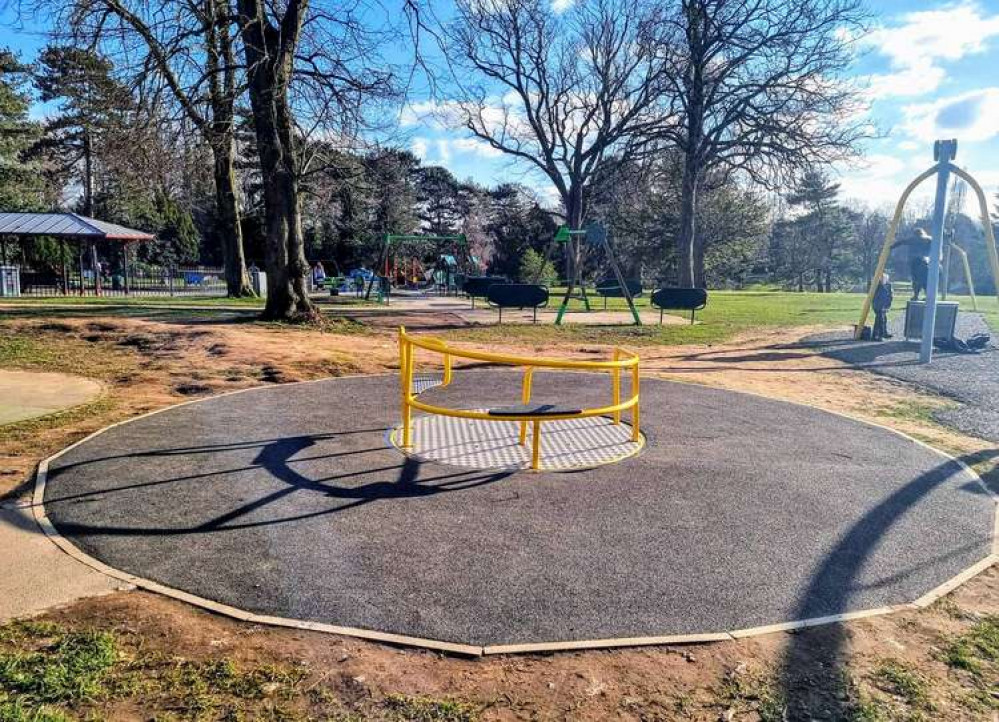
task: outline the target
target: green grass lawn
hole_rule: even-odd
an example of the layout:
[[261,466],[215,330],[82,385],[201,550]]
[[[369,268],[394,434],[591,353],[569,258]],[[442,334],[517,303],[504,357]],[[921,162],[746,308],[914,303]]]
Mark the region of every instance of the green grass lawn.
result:
[[[504,325],[500,327],[479,327],[452,331],[451,337],[462,340],[493,341],[500,337],[530,342],[552,341],[561,338],[570,341],[610,343],[667,345],[693,343],[712,343],[724,341],[741,332],[767,328],[813,326],[840,326],[856,323],[863,300],[863,295],[846,293],[797,293],[778,291],[710,291],[708,306],[697,314],[698,323],[694,325],[647,325],[639,327],[631,325],[625,299],[609,299],[608,309],[620,311],[622,326],[587,326],[583,324],[568,324],[562,327],[546,325]],[[637,299],[640,309],[648,308],[648,298]],[[600,298],[591,304],[595,311],[604,307]],[[569,308],[579,310],[583,308],[581,302],[573,302]],[[554,292],[551,312],[558,306]]]
[[[807,326],[847,326],[857,322],[864,295],[855,293],[798,293],[775,290],[711,291],[707,308],[697,313],[698,324],[692,325],[658,325],[632,326],[624,299],[609,299],[607,308],[621,313],[621,326],[590,326],[580,322],[554,328],[551,324],[505,324],[501,326],[478,326],[452,330],[445,335],[455,340],[490,342],[501,340],[530,343],[550,343],[554,342],[647,345],[670,345],[723,342],[741,333],[772,328],[793,328]],[[263,305],[262,299],[232,299],[216,297],[67,297],[52,299],[4,299],[3,303],[35,315],[58,315],[57,310],[46,311],[44,307],[56,304],[102,313],[143,316],[142,308],[191,307],[189,312],[202,316],[237,311],[248,315]],[[320,308],[334,314],[358,305],[371,305],[346,295],[339,298],[323,298]],[[991,327],[999,329],[999,303],[994,297],[980,296],[977,304]],[[559,302],[558,289],[553,289],[551,306],[543,312],[548,319],[555,314]],[[959,301],[963,310],[972,310],[970,297],[952,295],[951,300]],[[582,315],[582,303],[575,301],[569,307],[574,320]],[[897,297],[892,315],[904,313],[905,297]],[[603,309],[603,299],[595,298],[591,303],[593,310]],[[640,308],[648,309],[648,297],[637,300]],[[392,309],[382,306],[387,314]]]
[[68,296],[4,298],[0,300],[4,304],[23,306],[70,305],[79,306],[203,306],[222,307],[231,306],[244,308],[263,307],[264,301],[260,298],[231,298],[219,296],[188,295],[182,296],[104,296],[100,297],[67,295]]

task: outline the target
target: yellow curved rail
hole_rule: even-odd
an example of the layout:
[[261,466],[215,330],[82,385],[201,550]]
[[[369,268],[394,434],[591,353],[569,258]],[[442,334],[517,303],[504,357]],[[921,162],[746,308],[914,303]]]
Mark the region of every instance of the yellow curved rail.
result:
[[[399,327],[400,389],[402,416],[402,447],[406,448],[412,445],[412,409],[445,416],[488,421],[516,421],[520,423],[520,444],[526,444],[528,423],[532,424],[532,469],[539,469],[541,425],[542,421],[551,421],[611,415],[614,424],[620,424],[622,411],[631,410],[632,442],[640,442],[640,397],[639,358],[637,354],[620,348],[614,348],[611,360],[585,361],[526,357],[469,350],[452,346],[440,339],[428,336],[416,337],[407,334],[404,327]],[[530,404],[534,371],[540,368],[604,372],[611,373],[612,397],[610,404],[570,414],[512,414],[500,416],[492,415],[485,411],[458,409],[434,405],[418,400],[413,385],[415,362],[415,349],[421,349],[442,355],[443,375],[442,386],[448,386],[452,379],[452,365],[455,358],[524,368],[520,404]],[[631,397],[621,400],[621,374],[626,371],[631,372]]]

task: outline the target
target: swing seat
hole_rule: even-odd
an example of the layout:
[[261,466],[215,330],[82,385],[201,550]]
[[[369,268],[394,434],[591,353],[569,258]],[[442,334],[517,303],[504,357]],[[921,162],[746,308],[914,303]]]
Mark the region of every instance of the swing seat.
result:
[[549,297],[549,291],[546,286],[533,284],[495,284],[489,287],[486,297],[489,305],[496,307],[499,312],[499,322],[502,323],[502,308],[531,308],[534,313],[534,321],[537,322],[537,309],[548,305]]
[[706,307],[708,297],[707,290],[702,288],[678,288],[664,287],[653,292],[650,300],[651,306],[660,310],[660,324],[662,323],[664,310],[689,310],[691,314],[690,321],[693,325],[695,318],[695,312]]

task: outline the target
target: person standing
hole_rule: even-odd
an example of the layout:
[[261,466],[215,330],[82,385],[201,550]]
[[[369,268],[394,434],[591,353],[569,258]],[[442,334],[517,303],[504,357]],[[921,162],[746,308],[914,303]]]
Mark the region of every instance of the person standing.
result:
[[887,324],[888,319],[887,315],[893,300],[893,293],[889,275],[883,273],[875,292],[872,305],[875,317],[872,335],[873,340],[880,341],[891,338]]
[[325,271],[321,261],[317,261],[312,272],[313,286],[316,290],[321,287],[326,278]]
[[908,248],[909,266],[913,291],[912,301],[918,300],[921,292],[925,295],[927,284],[932,238],[923,228],[916,228],[908,237],[891,245],[892,249],[904,246]]

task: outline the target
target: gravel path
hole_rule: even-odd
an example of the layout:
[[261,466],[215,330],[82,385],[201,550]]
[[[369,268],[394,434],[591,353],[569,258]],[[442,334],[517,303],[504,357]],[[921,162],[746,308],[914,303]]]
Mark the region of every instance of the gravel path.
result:
[[804,339],[804,343],[821,351],[823,355],[887,376],[908,382],[960,402],[960,406],[935,412],[934,416],[938,421],[964,433],[999,443],[999,350],[994,345],[996,337],[979,313],[959,313],[956,336],[963,339],[978,333],[993,335],[993,344],[980,354],[972,355],[935,351],[933,362],[928,365],[918,364],[918,342],[902,341],[902,313],[895,313],[890,327],[895,338],[885,342],[855,341],[849,331],[820,334]]

